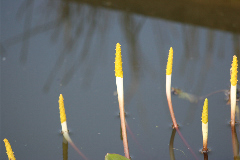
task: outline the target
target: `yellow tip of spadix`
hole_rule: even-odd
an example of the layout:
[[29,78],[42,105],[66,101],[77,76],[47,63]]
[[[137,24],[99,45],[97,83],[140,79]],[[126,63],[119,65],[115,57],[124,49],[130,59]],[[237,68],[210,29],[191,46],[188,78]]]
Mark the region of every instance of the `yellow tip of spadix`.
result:
[[59,99],[58,103],[59,102],[60,117],[61,124],[62,123],[66,121],[66,115],[64,105],[64,99],[62,95],[63,94],[60,94]]
[[115,65],[115,75],[116,77],[120,77],[123,78],[122,62],[121,47],[119,46],[121,46],[118,42],[116,45],[116,50]]
[[7,155],[8,155],[9,160],[16,160],[15,155],[14,157],[14,152],[13,152],[10,144],[8,140],[6,138],[2,141],[4,141]]
[[172,70],[173,56],[173,51],[172,46],[169,51],[168,60],[166,70],[166,75],[171,75],[172,74]]
[[237,72],[238,64],[237,58],[234,54],[233,58],[231,70],[231,78],[230,82],[231,80],[231,85],[234,86],[236,86],[237,82],[237,74],[238,70]]
[[202,114],[202,123],[206,124],[208,121],[208,99],[206,98],[204,102]]

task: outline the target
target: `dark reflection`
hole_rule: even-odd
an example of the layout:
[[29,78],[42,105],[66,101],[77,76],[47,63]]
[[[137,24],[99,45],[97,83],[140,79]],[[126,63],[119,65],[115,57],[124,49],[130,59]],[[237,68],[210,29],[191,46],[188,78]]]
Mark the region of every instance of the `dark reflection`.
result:
[[68,144],[67,140],[63,137],[62,145],[63,155],[63,160],[68,160]]
[[237,35],[233,35],[233,43],[234,53],[236,53],[236,56],[239,57],[240,57],[240,35],[238,34],[239,35],[235,34]]
[[[101,55],[98,51],[102,49],[107,38],[107,31],[111,26],[111,22],[108,20],[112,17],[108,13],[94,5],[90,7],[76,1],[73,2],[65,1],[56,2],[52,1],[47,1],[45,10],[42,14],[46,17],[46,23],[35,26],[32,25],[32,16],[34,8],[39,8],[35,4],[33,0],[27,0],[19,7],[18,18],[24,18],[24,28],[23,33],[10,38],[1,43],[1,56],[6,55],[9,48],[17,43],[22,42],[20,54],[20,61],[25,64],[28,54],[28,49],[31,37],[48,31],[53,29],[52,40],[56,43],[58,40],[62,32],[64,36],[62,50],[58,55],[57,60],[54,65],[50,70],[42,89],[47,94],[55,82],[56,77],[64,66],[66,66],[64,74],[59,78],[61,87],[69,84],[79,69],[84,73],[84,78],[81,84],[86,89],[91,83],[96,72],[95,68],[106,55]],[[183,53],[181,57],[178,72],[181,76],[186,76],[186,82],[184,88],[191,89],[193,93],[201,94],[203,88],[206,81],[205,79],[213,62],[215,41],[220,39],[218,57],[223,57],[223,50],[227,50],[224,46],[226,40],[217,37],[214,30],[209,30],[203,35],[207,35],[205,43],[201,45],[199,37],[202,35],[196,26],[181,25],[180,29],[168,22],[156,22],[151,24],[156,46],[161,51],[166,46],[170,47],[172,43],[171,39],[182,37]],[[142,72],[146,73],[154,78],[157,69],[150,63],[145,60],[147,54],[142,53],[139,36],[147,19],[137,17],[131,12],[124,11],[119,14],[118,21],[128,44],[129,55],[127,55],[129,59],[129,64],[131,72],[131,82],[127,88],[125,99],[126,105],[130,102],[140,87],[140,83]],[[197,108],[195,104],[189,104],[187,115],[184,121],[184,125],[194,119]],[[240,56],[240,38],[239,34],[232,34],[233,46],[236,56]],[[148,122],[146,116],[146,112],[140,112],[140,119],[141,123],[147,131]],[[202,60],[199,58],[202,47],[206,50]],[[204,64],[201,68],[197,68],[197,65],[192,64],[197,62]],[[49,18],[54,11],[57,16],[54,20]],[[148,110],[143,106],[138,105],[138,109],[143,111]],[[163,62],[163,55],[159,53],[159,61]],[[72,57],[74,61],[65,61],[68,56]],[[164,69],[166,62],[159,65]],[[110,7],[115,3],[110,1]],[[174,50],[177,55],[179,52]],[[193,59],[193,63],[189,60]],[[112,53],[114,55],[114,48]]]
[[[196,71],[196,65],[191,65],[191,67],[187,66],[191,64],[188,63],[192,57],[192,59],[197,59],[199,54],[198,41],[198,30],[196,30],[196,28],[192,26],[184,26],[183,24],[182,30],[185,36],[183,38],[184,44],[183,42],[184,48],[183,52],[184,56],[181,56],[180,65],[178,71],[181,75],[186,75],[187,77],[186,79],[188,86],[193,86],[194,81],[194,76],[189,76]],[[194,47],[191,47],[192,46]]]
[[[199,93],[201,93],[203,86],[205,82],[205,78],[209,68],[212,62],[213,53],[215,53],[211,51],[211,45],[208,45],[208,43],[213,43],[213,39],[210,40],[209,41],[207,37],[208,42],[204,44],[206,45],[203,47],[207,49],[204,56],[204,60],[202,60],[202,64],[205,64],[200,68],[200,72],[198,67],[196,69],[197,65],[192,65],[188,62],[191,59],[196,60],[194,61],[198,60],[200,47],[202,47],[199,42],[199,30],[196,29],[196,27],[187,27],[187,26],[183,28],[185,45],[184,50],[185,48],[184,56],[182,56],[181,64],[179,70],[180,74],[185,75],[187,75],[187,83],[185,83],[189,86],[193,86],[193,84],[196,84],[194,88],[194,92]],[[207,33],[208,37],[213,37],[208,34],[211,34],[211,31]],[[199,74],[198,75],[196,80],[194,78],[196,74]],[[190,68],[189,65],[191,65],[192,66]],[[198,69],[197,73],[196,72]]]
[[124,13],[121,18],[122,18],[122,27],[121,25],[124,34],[129,45],[130,46],[129,51],[130,54],[128,56],[130,64],[130,68],[132,72],[131,82],[129,87],[127,87],[128,89],[126,99],[126,103],[128,103],[135,94],[138,88],[139,88],[139,84],[140,74],[139,75],[140,69],[144,66],[139,66],[146,63],[142,62],[143,60],[141,55],[140,44],[138,41],[139,40],[138,36],[140,35],[139,32],[140,32],[145,21],[143,19],[139,20],[136,20],[133,16],[128,13]]
[[171,160],[175,160],[174,149],[175,149],[173,143],[174,145],[174,140],[176,132],[177,131],[184,144],[185,144],[188,150],[189,150],[196,160],[198,160],[197,156],[196,155],[191,148],[181,133],[178,127],[177,129],[173,129],[172,132],[169,145],[169,150],[170,158]]
[[122,131],[121,124],[120,122],[120,139],[123,141]]
[[148,134],[150,136],[152,136],[152,131],[150,127],[151,125],[151,123],[148,117],[152,115],[149,115],[148,113],[148,109],[147,109],[145,104],[144,106],[144,102],[141,101],[143,98],[144,97],[140,97],[139,100],[137,107],[137,111],[139,115],[140,125],[141,123],[141,128],[143,128],[144,132]]
[[[104,37],[105,33],[105,28],[106,23],[101,23],[100,17],[104,16],[104,13],[99,13],[98,9],[92,8],[88,10],[80,5],[76,8],[72,8],[68,3],[61,3],[62,9],[59,13],[61,15],[60,20],[63,22],[59,22],[58,25],[65,25],[64,28],[65,46],[56,63],[54,67],[51,71],[44,86],[43,90],[47,93],[56,75],[63,64],[65,57],[70,54],[77,57],[73,63],[69,64],[69,68],[63,76],[61,80],[61,85],[66,86],[71,80],[76,72],[81,66],[85,65],[85,77],[82,86],[86,87],[91,84],[92,77],[97,64],[98,64],[98,60],[101,55],[96,51],[101,49],[101,45],[106,38]],[[95,47],[90,47],[90,45],[94,43],[93,39],[96,32],[101,34],[101,38],[100,36],[101,42],[97,44],[99,45],[95,45]],[[79,46],[77,44],[81,44],[83,47],[79,54],[75,55],[78,52],[72,50]],[[73,22],[72,18],[78,15],[79,22]],[[55,35],[59,34],[61,30],[57,29],[57,33],[55,30]],[[91,55],[95,53],[99,54],[93,56]],[[93,48],[96,49],[93,51],[89,51]],[[79,40],[83,41],[82,43],[79,43]],[[85,34],[83,31],[86,31],[86,36]]]
[[[178,124],[177,127],[173,127],[172,125],[173,129],[172,134],[170,141],[169,148],[170,157],[172,158],[176,157],[174,156],[173,145],[173,144],[176,131],[177,131],[178,133],[178,134],[183,142],[187,148],[189,150],[196,160],[198,159],[196,155],[193,151],[188,143],[183,136],[179,129]],[[175,131],[173,130],[177,130]]]
[[[57,16],[56,21],[48,22],[43,25],[32,27],[31,23],[34,4],[34,0],[26,0],[20,7],[18,13],[18,18],[23,18],[25,15],[24,32],[1,43],[1,50],[6,49],[19,42],[22,42],[20,61],[25,63],[27,59],[28,50],[30,38],[35,35],[49,30],[54,29],[53,39],[57,39],[60,33],[64,32],[64,43],[65,45],[49,75],[44,85],[43,90],[44,92],[48,92],[57,73],[63,64],[64,60],[69,53],[72,56],[78,56],[75,60],[68,68],[61,80],[61,84],[64,86],[70,82],[76,72],[82,65],[86,65],[85,73],[86,77],[83,82],[83,86],[87,86],[91,84],[91,80],[94,74],[94,64],[97,65],[97,61],[101,54],[94,58],[92,56],[97,50],[92,51],[92,47],[90,47],[94,42],[94,34],[99,32],[101,37],[97,37],[101,40],[95,48],[101,49],[101,47],[104,42],[106,34],[105,33],[109,26],[108,15],[95,6],[102,4],[106,7],[111,7],[115,8],[115,2],[103,3],[91,1],[85,1],[95,7],[90,7],[86,8],[80,1],[74,1],[74,5],[70,5],[73,2],[63,1],[56,3],[48,0],[46,4],[50,9],[42,14],[48,17],[52,13],[52,9],[57,10]],[[144,60],[144,56],[141,52],[139,38],[138,36],[142,29],[142,27],[145,23],[145,19],[138,19],[133,16],[132,12],[123,12],[120,18],[121,27],[128,43],[128,46],[131,54],[129,54],[130,66],[132,72],[131,83],[128,88],[126,102],[129,102],[139,87],[140,72],[143,68],[151,74],[155,70]],[[183,42],[185,51],[182,57],[180,68],[181,74],[184,74],[186,68],[189,68],[188,73],[195,72],[197,66],[187,67],[188,63],[186,63],[189,58],[198,58],[199,54],[199,36],[198,29],[195,27],[182,26],[182,30],[178,31],[173,27],[170,33],[163,36],[162,35],[165,31],[165,27],[156,23],[157,24],[153,24],[154,34],[157,33],[156,37],[165,37],[156,45],[166,46],[169,37],[175,35],[179,35],[179,31],[184,33]],[[213,48],[216,37],[213,31],[209,31],[205,47],[208,49],[205,56],[205,64],[200,71],[200,78],[195,81],[191,75],[187,80],[189,85],[193,85],[193,82],[196,82],[195,92],[200,92],[205,82],[205,77],[212,62]],[[240,40],[239,35],[234,35],[234,47],[237,55],[239,53],[239,44]],[[79,44],[83,46],[82,50],[78,52],[74,51]],[[130,10],[134,11],[138,7],[132,8],[132,4],[129,4]],[[120,7],[128,4],[119,4],[116,6]],[[142,13],[148,15],[147,9]],[[154,0],[151,6],[156,3]],[[183,4],[174,4],[180,6]]]
[[208,160],[208,153],[203,153],[204,157],[204,160]]
[[29,45],[30,40],[27,38],[24,37],[31,37],[30,32],[28,32],[31,28],[32,17],[33,13],[34,1],[30,0],[27,0],[27,1],[23,3],[21,8],[23,9],[19,10],[20,13],[21,10],[25,10],[25,15],[26,13],[25,17],[24,28],[23,34],[24,32],[23,39],[26,39],[22,41],[23,43],[22,42],[22,47],[20,53],[20,60],[22,63],[26,63],[27,59],[27,57]]
[[239,9],[240,7],[240,1],[212,1],[214,0],[208,1],[196,1],[192,0],[186,1],[177,1],[179,2],[164,0],[159,1],[155,0],[145,1],[141,0],[136,2],[134,1],[123,1],[125,2],[119,1],[110,0],[106,2],[105,1],[83,0],[76,0],[79,2],[87,3],[94,6],[101,6],[110,8],[115,9],[123,10],[127,10],[133,13],[137,13],[143,15],[164,19],[168,19],[168,20],[181,22],[213,28],[224,30],[228,30],[235,32],[240,32],[240,24],[237,20],[240,13]]
[[[108,3],[105,2],[85,1],[92,6],[87,6],[80,1],[76,1],[72,2],[63,0],[59,2],[50,1],[46,1],[45,10],[42,14],[46,17],[46,23],[41,25],[35,26],[32,25],[32,16],[34,8],[39,8],[35,4],[33,0],[26,0],[20,7],[18,13],[18,18],[24,18],[24,28],[23,33],[10,38],[1,43],[1,55],[6,54],[8,49],[17,43],[22,42],[22,47],[20,53],[20,62],[26,63],[30,38],[41,33],[54,29],[52,36],[53,41],[57,41],[63,32],[64,37],[62,51],[59,53],[58,58],[54,65],[50,70],[49,74],[43,86],[43,91],[47,94],[59,72],[66,63],[66,71],[60,79],[61,86],[65,86],[69,84],[76,72],[81,69],[85,74],[82,84],[83,87],[88,87],[93,79],[96,67],[104,57],[98,51],[102,49],[106,40],[107,31],[111,26],[109,19],[112,15],[97,6],[103,5],[114,9],[119,7],[121,9],[126,8],[127,2],[121,4],[113,5],[120,2],[109,1]],[[171,25],[170,22],[157,22],[152,24],[153,32],[156,44],[160,52],[166,46],[172,46],[171,39],[182,36],[183,54],[181,57],[178,73],[183,76],[186,76],[186,88],[192,89],[194,93],[201,93],[206,80],[205,79],[213,62],[215,41],[219,39],[214,30],[209,30],[203,35],[207,35],[205,43],[201,45],[199,36],[202,35],[196,26],[182,25],[179,30],[175,25]],[[145,60],[146,56],[142,53],[139,36],[147,19],[137,17],[133,14],[138,6],[133,7],[130,3],[129,8],[132,12],[125,10],[119,14],[118,21],[128,44],[129,54],[128,55],[131,72],[131,82],[127,88],[126,96],[126,103],[129,103],[139,88],[141,75],[142,71],[154,77],[157,69]],[[233,47],[236,55],[240,57],[240,38],[239,34],[232,34],[233,42]],[[185,121],[191,121],[194,117],[196,110],[195,105],[191,104],[188,110],[188,115]],[[226,50],[223,44],[227,41],[220,38],[220,45],[219,50]],[[190,59],[194,59],[194,63],[199,62],[203,64],[201,68],[197,68],[197,65],[192,65]],[[203,60],[199,60],[200,54],[202,48],[206,49],[203,56]],[[140,14],[148,15],[154,10],[145,10]],[[48,18],[57,10],[55,20]],[[64,62],[68,56],[73,57],[73,61]],[[174,4],[180,6],[185,9],[190,9],[182,4]],[[224,56],[222,51],[219,51],[217,56],[222,57]],[[150,16],[162,17],[156,11],[155,15]],[[159,53],[159,57],[161,63],[163,55]],[[165,63],[159,64],[165,68]],[[163,17],[169,19],[176,19],[169,17]],[[151,5],[159,2],[154,1]],[[142,0],[140,7],[144,4]],[[234,9],[233,12],[239,12]],[[187,21],[178,21],[184,23]],[[179,52],[174,50],[175,54]],[[231,31],[235,32],[236,28]],[[166,31],[167,26],[168,30]]]
[[238,140],[236,130],[234,125],[232,128],[231,126],[232,136],[232,140],[233,152],[234,160],[239,160],[240,159],[239,152],[239,141]]
[[54,67],[50,72],[50,74],[47,79],[46,83],[44,85],[43,90],[44,92],[48,92],[56,75],[57,75],[57,71],[60,69],[60,65],[61,67],[64,61],[65,57],[65,55],[66,55],[63,51],[58,58],[58,59]]
[[[222,89],[224,90],[219,90],[215,91],[203,96],[198,96],[182,91],[181,89],[172,87],[171,92],[172,90],[172,94],[177,96],[182,99],[188,100],[191,104],[190,103],[189,108],[186,115],[187,115],[185,119],[184,124],[185,124],[194,119],[195,112],[197,108],[197,105],[196,105],[199,101],[203,101],[206,98],[208,98],[213,95],[220,93],[224,93],[226,96],[226,101],[228,105],[230,101],[230,91],[228,90]],[[238,106],[236,106],[237,119],[239,120],[239,115],[238,117],[239,111]],[[239,90],[237,90],[237,98],[239,101]]]
[[[140,151],[141,149],[142,156],[146,157],[147,156],[145,151],[144,150],[142,146],[138,141],[130,128],[126,120],[126,127],[127,131],[130,135],[131,137],[137,145],[137,146],[139,149]],[[120,136],[122,137],[122,135]],[[122,138],[120,139],[122,140]]]
[[[70,68],[66,71],[60,83],[64,86],[68,84],[77,70],[82,64],[87,65],[85,72],[86,78],[84,79],[83,86],[88,86],[91,82],[93,74],[93,69],[97,66],[97,61],[100,55],[96,55],[95,58],[90,58],[92,53],[95,53],[89,51],[91,47],[90,46],[93,42],[93,36],[97,29],[101,29],[100,33],[103,35],[105,31],[104,26],[98,26],[102,24],[98,22],[98,17],[102,15],[100,14],[97,9],[92,9],[88,12],[84,12],[81,14],[79,20],[81,21],[75,26],[73,26],[77,23],[71,21],[72,17],[70,16],[75,16],[79,14],[85,8],[79,8],[75,9],[69,8],[68,2],[67,4],[63,5],[63,12],[60,12],[63,18],[65,26],[65,43],[66,45],[63,50],[57,61],[48,78],[44,86],[44,91],[47,93],[57,73],[62,65],[64,60],[67,55],[66,53],[72,54],[71,50],[72,51],[78,44],[79,37],[85,37],[80,40],[84,40],[82,49],[77,57],[73,63],[69,64]],[[83,30],[86,30],[86,36],[83,35]],[[87,18],[89,22],[86,24],[85,22]],[[75,31],[73,31],[73,27],[77,27]],[[101,48],[99,45],[94,48]],[[104,40],[104,36],[100,38]],[[97,53],[102,53],[100,52],[94,51]],[[59,25],[63,25],[60,22]],[[76,36],[70,36],[74,34]],[[71,10],[71,14],[69,13]],[[76,52],[72,52],[75,54]]]
[[172,132],[169,145],[169,150],[170,158],[171,160],[175,160],[174,149],[174,144],[173,146],[174,142],[174,138],[176,133],[176,129],[173,129]]
[[176,130],[178,133],[178,134],[182,140],[183,142],[191,153],[194,157],[196,160],[198,160],[198,159],[196,155],[193,151],[190,146],[185,139],[181,133],[179,129],[180,128],[176,128]]
[[57,20],[55,21],[51,21],[41,25],[39,25],[21,33],[15,36],[8,39],[1,43],[1,48],[3,48],[4,52],[7,52],[7,48],[8,49],[12,46],[20,42],[28,40],[32,37],[34,36],[42,33],[55,28],[57,27],[56,24]]
[[[65,86],[69,84],[78,70],[81,69],[85,74],[82,84],[83,88],[90,86],[96,72],[95,68],[106,56],[100,54],[99,50],[103,48],[107,38],[107,32],[111,27],[111,23],[116,23],[109,21],[112,15],[108,12],[98,6],[104,6],[113,9],[119,9],[123,11],[116,15],[116,21],[121,28],[127,42],[129,64],[131,71],[131,82],[127,88],[126,99],[126,103],[129,103],[140,87],[142,74],[150,75],[155,79],[154,75],[159,69],[146,60],[146,55],[151,53],[143,53],[141,46],[142,39],[139,36],[146,22],[147,17],[136,16],[135,13],[139,13],[146,16],[150,16],[178,21],[182,23],[188,23],[206,26],[226,30],[233,33],[230,35],[233,41],[233,47],[234,53],[240,58],[240,45],[239,26],[234,24],[239,24],[238,17],[230,19],[225,17],[224,21],[216,20],[222,24],[214,23],[214,16],[208,19],[204,11],[204,23],[200,24],[195,19],[194,23],[183,19],[189,17],[184,15],[184,11],[191,10],[196,11],[183,3],[177,2],[173,5],[168,5],[173,2],[164,0],[151,2],[143,1],[138,1],[139,5],[130,4],[130,1],[119,2],[113,1],[68,1],[64,0],[60,1],[45,1],[40,6],[36,6],[36,2],[32,0],[26,0],[19,8],[17,18],[24,21],[22,33],[1,42],[1,56],[6,56],[10,48],[17,43],[21,43],[20,57],[19,61],[23,64],[27,62],[28,55],[31,38],[42,33],[45,33],[50,30],[54,30],[51,36],[52,40],[56,43],[63,36],[63,40],[61,50],[58,54],[58,58],[49,72],[42,89],[47,94],[55,82],[54,81],[63,67],[66,70],[60,79],[61,86]],[[190,89],[194,93],[201,94],[203,88],[206,81],[206,76],[209,72],[209,68],[213,65],[214,49],[218,48],[217,57],[221,58],[228,55],[223,51],[228,49],[224,45],[228,40],[218,37],[215,30],[211,30],[201,33],[199,27],[181,24],[181,28],[175,25],[158,19],[158,20],[151,24],[153,35],[155,39],[155,45],[159,51],[158,53],[161,70],[164,70],[166,64],[165,60],[167,53],[162,54],[163,50],[167,50],[173,43],[172,39],[178,38],[182,41],[179,45],[183,46],[183,51],[173,50],[177,54],[182,54],[177,71],[181,76],[185,77],[186,82],[181,87],[185,89],[187,93]],[[150,131],[151,122],[147,116],[148,109],[141,102],[138,107],[141,124],[145,131]],[[34,10],[40,8],[46,19],[45,24],[33,25]],[[194,118],[196,111],[196,104],[190,104],[185,122],[191,122]],[[233,9],[233,13],[239,13],[240,9],[237,1],[233,2],[233,4],[237,3]],[[226,20],[229,20],[233,29],[219,25],[225,24]],[[199,36],[206,35],[205,42],[201,44]],[[194,4],[198,2],[191,2],[190,6],[203,9],[202,4],[199,7]],[[201,68],[193,64],[198,62],[204,64]],[[173,138],[176,131],[173,131],[170,143],[173,143]],[[73,61],[65,61],[69,56],[72,57]],[[170,150],[171,159],[174,159],[173,151]],[[147,3],[146,7],[150,7],[152,9],[144,9],[143,5]],[[58,16],[53,19],[48,18],[55,14]],[[167,5],[161,8],[160,5],[155,4],[161,4],[166,3]],[[214,47],[217,39],[219,47]],[[219,6],[209,5],[211,9]],[[204,24],[209,20],[213,24]],[[112,51],[110,54],[114,54],[114,45]],[[90,4],[92,6],[87,6],[85,2]],[[185,99],[191,100],[191,96]],[[44,3],[44,10],[41,8]],[[208,4],[214,2],[204,2]],[[226,3],[221,1],[220,3]],[[200,57],[203,57],[202,61]]]

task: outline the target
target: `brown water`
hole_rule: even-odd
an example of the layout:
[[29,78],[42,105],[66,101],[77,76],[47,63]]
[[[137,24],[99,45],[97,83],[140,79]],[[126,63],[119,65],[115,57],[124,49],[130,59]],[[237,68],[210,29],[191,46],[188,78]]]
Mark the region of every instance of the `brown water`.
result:
[[[62,150],[62,139],[58,105],[58,98],[60,93],[64,95],[67,120],[71,138],[79,149],[91,160],[102,159],[108,153],[116,153],[124,155],[122,143],[120,136],[120,125],[114,68],[115,46],[118,41],[122,47],[125,99],[125,109],[127,113],[127,122],[137,141],[137,143],[128,131],[128,139],[130,154],[133,160],[160,159],[170,159],[169,145],[172,132],[170,116],[165,93],[165,70],[169,48],[173,46],[174,54],[173,65],[172,86],[180,88],[184,91],[200,97],[216,91],[229,89],[230,71],[232,57],[235,53],[239,58],[240,48],[240,35],[230,30],[219,30],[196,26],[185,23],[171,21],[155,16],[125,12],[123,9],[115,10],[118,6],[108,9],[95,5],[64,1],[57,2],[47,1],[22,1],[17,2],[7,1],[1,2],[1,122],[0,139],[8,138],[17,159],[63,159]],[[233,150],[230,123],[230,106],[226,104],[224,92],[220,92],[209,97],[209,147],[212,151],[208,155],[210,159],[216,159],[220,160],[233,159]],[[198,152],[202,148],[201,115],[203,101],[192,103],[176,96],[172,96],[173,105],[176,118],[180,126],[180,131],[199,159],[203,159],[203,155]],[[176,133],[174,141],[174,154],[176,159],[195,159]],[[82,159],[70,145],[68,151],[68,159]],[[7,159],[3,141],[0,150],[2,159]],[[236,132],[239,138],[239,126],[237,125]],[[109,8],[109,3],[105,3]]]

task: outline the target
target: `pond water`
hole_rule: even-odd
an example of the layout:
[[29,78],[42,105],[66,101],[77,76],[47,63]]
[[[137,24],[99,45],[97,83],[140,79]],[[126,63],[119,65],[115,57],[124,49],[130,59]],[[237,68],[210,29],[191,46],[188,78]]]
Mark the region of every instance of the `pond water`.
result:
[[[116,43],[120,43],[122,48],[126,120],[133,134],[128,131],[128,141],[130,154],[133,160],[159,159],[170,160],[169,147],[170,140],[172,133],[172,123],[168,107],[165,90],[165,72],[169,48],[173,47],[174,52],[172,80],[172,86],[180,89],[195,96],[204,98],[210,93],[221,90],[228,90],[230,85],[230,70],[233,54],[240,56],[240,37],[239,33],[201,27],[123,11],[93,6],[75,1],[26,1],[2,1],[1,6],[1,100],[1,125],[0,136],[2,141],[6,137],[10,142],[17,159],[52,159],[63,160],[61,127],[59,115],[58,100],[59,94],[63,94],[70,136],[77,147],[91,160],[102,159],[108,153],[115,153],[124,155],[120,131],[120,122],[114,67]],[[208,158],[222,160],[233,159],[233,149],[230,123],[230,107],[225,99],[224,91],[208,96],[209,104],[209,136],[208,145],[211,150]],[[196,104],[173,95],[172,99],[175,115],[182,134],[199,159],[203,159],[203,155],[199,151],[202,147],[201,115],[203,103],[202,98]],[[195,159],[189,151],[177,133],[174,140],[174,154],[176,159]],[[68,159],[82,159],[80,155],[69,145],[68,150]],[[4,143],[0,142],[1,159],[7,159]],[[238,137],[240,133],[238,124],[235,131]]]

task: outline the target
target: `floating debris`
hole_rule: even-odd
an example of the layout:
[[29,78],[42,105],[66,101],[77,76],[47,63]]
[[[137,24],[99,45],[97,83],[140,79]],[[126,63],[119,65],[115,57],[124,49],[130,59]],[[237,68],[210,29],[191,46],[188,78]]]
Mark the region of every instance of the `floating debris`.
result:
[[[229,90],[225,90],[225,92],[227,104],[230,104],[231,99],[230,94],[230,88]],[[236,101],[239,101],[240,97],[240,89],[237,89],[236,94]]]
[[192,103],[197,103],[198,102],[200,98],[197,97],[197,96],[184,92],[180,89],[172,87],[171,90],[173,95],[177,95],[179,98],[187,100],[191,102]]

